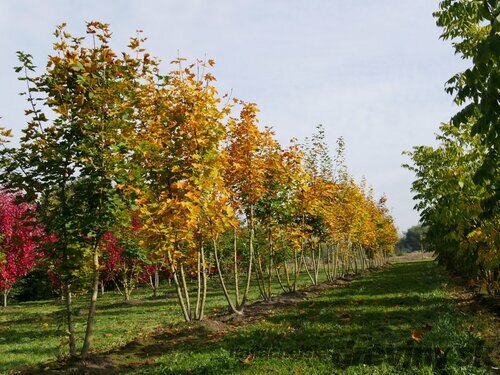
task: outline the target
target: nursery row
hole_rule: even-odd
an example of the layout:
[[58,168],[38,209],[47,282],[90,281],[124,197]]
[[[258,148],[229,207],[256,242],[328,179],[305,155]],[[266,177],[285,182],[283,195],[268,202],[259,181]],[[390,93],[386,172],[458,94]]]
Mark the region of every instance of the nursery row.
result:
[[[114,281],[127,299],[135,283],[142,280],[158,286],[159,271],[173,280],[182,316],[187,322],[204,318],[209,274],[216,274],[230,310],[242,315],[254,279],[263,300],[272,299],[274,279],[284,291],[296,291],[299,273],[304,269],[313,285],[318,283],[320,271],[330,280],[351,269],[359,269],[378,262],[392,252],[397,234],[383,197],[377,201],[364,181],[358,185],[349,174],[344,159],[344,142],[339,138],[335,154],[330,155],[322,127],[301,145],[293,139],[286,148],[280,145],[269,128],[258,128],[257,105],[218,94],[210,70],[214,63],[211,59],[187,64],[181,57],[173,61],[174,70],[162,75],[160,62],[144,50],[142,37],[131,38],[127,52],[115,53],[110,46],[111,33],[105,24],[89,22],[86,37],[72,37],[62,24],[55,32],[54,50],[43,73],[37,71],[29,54],[19,53],[21,65],[16,69],[26,83],[29,120],[17,147],[4,147],[1,156],[2,199],[4,210],[1,280],[5,298],[16,279],[28,272],[35,263],[46,270],[65,301],[69,351],[71,356],[78,355],[74,321],[74,299],[90,294],[86,332],[80,356],[87,357],[90,347],[100,286]],[[3,130],[4,144],[11,134]]]

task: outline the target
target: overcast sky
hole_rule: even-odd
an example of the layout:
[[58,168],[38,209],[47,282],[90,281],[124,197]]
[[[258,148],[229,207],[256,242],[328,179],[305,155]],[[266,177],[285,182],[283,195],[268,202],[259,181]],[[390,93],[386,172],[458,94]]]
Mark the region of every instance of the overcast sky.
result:
[[212,58],[216,61],[215,74],[220,92],[232,91],[235,97],[258,103],[261,109],[261,124],[274,127],[279,140],[285,145],[292,136],[301,139],[311,134],[318,123],[324,124],[329,143],[334,146],[337,137],[343,136],[346,142],[348,167],[358,181],[365,176],[378,195],[385,193],[400,232],[418,222],[418,214],[414,210],[410,186],[413,175],[400,167],[407,159],[400,154],[414,145],[434,144],[434,133],[442,121],[447,121],[457,109],[443,89],[446,80],[465,67],[465,62],[454,56],[450,43],[439,40],[440,31],[431,15],[438,7],[438,0],[375,0],[369,1],[323,0],[186,0],[182,1],[124,0],[43,0],[0,0],[0,123],[18,135],[25,122],[23,114],[26,104],[17,93],[24,90],[12,68],[17,64],[15,52],[21,50],[32,54],[37,65],[44,67],[53,42],[52,32],[57,24],[67,21],[69,31],[75,34],[84,34],[85,21],[96,20],[112,24],[114,49],[123,48],[136,29],[142,29],[148,38],[147,47],[150,53],[168,62],[179,55],[189,58]]

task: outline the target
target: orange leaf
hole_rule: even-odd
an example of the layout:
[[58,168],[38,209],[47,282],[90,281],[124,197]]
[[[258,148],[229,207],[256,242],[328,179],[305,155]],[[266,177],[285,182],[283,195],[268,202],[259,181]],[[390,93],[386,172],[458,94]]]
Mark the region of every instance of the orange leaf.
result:
[[422,340],[423,336],[423,334],[421,330],[415,330],[413,331],[412,332],[411,337],[414,341],[419,342]]

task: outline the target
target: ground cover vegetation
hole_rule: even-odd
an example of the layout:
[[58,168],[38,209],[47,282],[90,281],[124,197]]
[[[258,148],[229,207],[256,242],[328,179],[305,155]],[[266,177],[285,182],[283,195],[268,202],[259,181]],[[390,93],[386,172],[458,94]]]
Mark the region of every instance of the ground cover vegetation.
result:
[[[240,328],[226,327],[227,333],[210,338],[202,331],[195,340],[199,345],[181,341],[168,345],[169,354],[158,353],[146,363],[140,361],[139,356],[122,366],[126,373],[155,374],[205,374],[232,373],[255,374],[264,373],[353,374],[488,374],[498,369],[498,317],[481,309],[470,295],[449,291],[453,282],[429,260],[399,263],[380,272],[374,272],[353,280],[349,287],[327,288],[310,295],[308,299],[299,303],[295,308],[274,309]],[[148,342],[141,349],[148,350]],[[119,361],[119,357],[110,357]]]
[[[173,284],[167,291],[168,299],[152,299],[150,290],[142,290],[127,304],[116,291],[106,292],[99,305],[96,328],[95,344],[100,351],[83,364],[52,360],[55,354],[65,347],[58,347],[58,307],[48,301],[32,302],[8,310],[0,327],[1,337],[10,339],[0,343],[0,347],[7,355],[2,370],[29,362],[31,366],[21,368],[23,373],[59,374],[79,371],[96,374],[130,373],[151,374],[255,374],[264,372],[280,374],[300,373],[317,374],[485,374],[494,373],[500,361],[498,330],[498,316],[478,302],[475,295],[444,273],[427,253],[424,261],[420,253],[391,259],[394,264],[357,277],[350,275],[329,283],[324,275],[319,286],[311,286],[306,272],[302,273],[299,283],[302,291],[275,296],[272,301],[262,301],[257,287],[251,289],[244,316],[227,313],[225,298],[216,278],[209,282],[207,313],[209,320],[196,322],[183,322],[178,310]],[[83,335],[84,314],[77,314],[78,334]]]
[[[3,209],[7,218],[1,245],[2,285],[5,298],[17,279],[34,268],[38,273],[45,273],[64,304],[64,326],[63,342],[70,357],[84,359],[89,356],[96,323],[103,312],[98,309],[99,294],[110,288],[119,292],[127,302],[138,285],[150,285],[152,292],[157,295],[160,280],[172,283],[182,318],[187,322],[203,320],[214,289],[218,284],[231,313],[242,315],[251,296],[255,299],[255,288],[263,300],[271,300],[277,293],[297,291],[304,273],[312,285],[381,264],[393,250],[397,234],[384,197],[376,199],[365,181],[358,185],[349,174],[344,159],[344,142],[340,137],[334,156],[330,154],[322,127],[302,143],[292,140],[289,146],[281,147],[271,129],[258,127],[258,105],[217,93],[211,69],[213,60],[198,60],[190,64],[180,57],[172,61],[173,70],[164,75],[159,61],[144,50],[142,33],[130,39],[127,51],[116,53],[110,46],[111,33],[107,24],[89,21],[84,37],[70,35],[64,24],[56,28],[54,48],[43,71],[35,68],[31,54],[19,52],[20,65],[15,69],[26,86],[28,121],[18,145],[9,146],[10,131],[2,130],[3,147],[0,160]],[[29,244],[30,259],[21,272],[11,273],[13,253],[20,249],[9,245],[13,240]],[[22,211],[13,215],[13,205]]]

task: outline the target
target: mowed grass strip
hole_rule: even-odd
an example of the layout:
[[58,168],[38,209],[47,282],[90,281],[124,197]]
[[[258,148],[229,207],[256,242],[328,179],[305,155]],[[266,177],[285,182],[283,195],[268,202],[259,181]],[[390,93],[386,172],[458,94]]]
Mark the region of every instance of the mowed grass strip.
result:
[[[440,373],[477,374],[490,373],[494,364],[487,356],[494,344],[480,336],[499,328],[491,314],[478,315],[457,307],[457,297],[449,290],[450,280],[440,272],[434,262],[428,260],[395,264],[381,271],[366,274],[341,287],[320,287],[321,294],[305,292],[290,296],[298,302],[266,307],[248,321],[242,320],[197,324],[182,323],[172,289],[168,293],[171,298],[151,299],[147,290],[142,290],[131,304],[123,303],[120,296],[110,293],[100,300],[97,329],[94,345],[95,361],[87,364],[86,373],[199,374],[266,373],[273,374],[429,374]],[[20,366],[55,360],[56,356],[66,353],[66,344],[61,342],[62,318],[58,315],[63,307],[52,301],[18,304],[0,314],[0,374]],[[207,311],[222,321],[225,302],[214,281]],[[62,373],[76,369],[72,364],[33,366],[29,373]],[[303,275],[301,286],[307,286],[307,276]],[[77,322],[81,325],[86,316],[82,313]],[[259,299],[255,288],[251,299]],[[300,303],[304,295],[309,299]]]
[[[202,338],[195,343],[185,342],[165,349],[165,354],[150,358],[144,363],[135,363],[129,372],[145,374],[231,374],[235,373],[254,374],[428,374],[442,373],[451,374],[481,374],[490,373],[494,365],[487,357],[488,350],[480,332],[493,328],[487,326],[490,322],[457,309],[456,300],[447,287],[449,280],[439,272],[435,263],[430,260],[396,264],[382,271],[369,274],[353,281],[349,287],[327,289],[320,296],[306,301],[295,307],[271,311],[268,317],[231,330],[215,339],[207,337],[205,345]],[[119,369],[119,357],[114,355],[113,359]],[[126,372],[128,367],[124,365],[119,372]],[[147,348],[142,352],[147,355]]]
[[[58,300],[38,301],[13,304],[5,309],[0,308],[0,375],[10,370],[63,358],[68,354],[65,328],[64,301]],[[176,296],[175,287],[162,285],[161,297],[152,300],[150,288],[142,288],[134,291],[131,302],[125,303],[122,296],[114,291],[106,292],[104,296],[99,296],[97,310],[95,330],[91,351],[95,354],[118,348],[136,339],[148,336],[159,329],[182,323],[182,317]],[[226,301],[220,289],[218,278],[214,276],[209,285],[206,312],[225,311]],[[75,323],[78,341],[81,346],[85,331],[85,322],[87,317],[88,297],[84,295],[75,297]],[[248,300],[253,301],[260,299],[256,284],[251,290]],[[301,275],[299,285],[302,289],[310,283],[306,272]],[[276,280],[273,286],[276,294],[282,292]],[[325,280],[322,274],[320,280]]]

